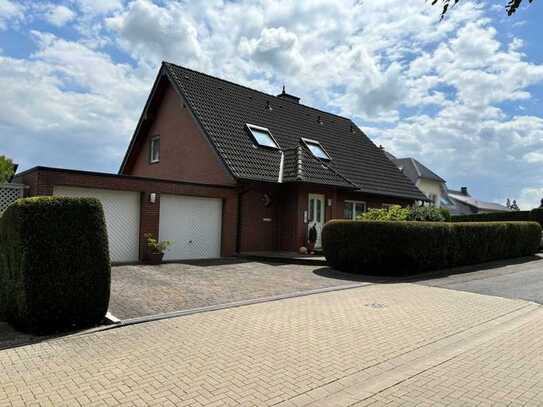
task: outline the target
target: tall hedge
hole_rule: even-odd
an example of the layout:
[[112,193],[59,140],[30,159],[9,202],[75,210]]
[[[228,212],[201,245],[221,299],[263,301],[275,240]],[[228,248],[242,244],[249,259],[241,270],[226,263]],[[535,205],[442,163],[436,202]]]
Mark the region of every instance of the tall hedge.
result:
[[322,233],[323,251],[330,266],[343,271],[377,275],[407,275],[421,272],[508,258],[520,257],[530,255],[538,251],[541,235],[541,226],[534,222],[453,223],[437,222],[392,222],[370,221],[351,221],[335,220],[326,224]]
[[89,198],[36,197],[18,200],[8,208],[0,219],[0,315],[23,331],[39,334],[44,334],[92,325],[101,321],[107,311],[109,301],[111,273],[106,228],[102,206],[98,200]]
[[450,217],[452,222],[488,222],[511,221],[534,221],[539,223],[543,228],[543,209],[534,209],[530,211],[513,211],[499,212],[485,213],[466,215],[459,215]]

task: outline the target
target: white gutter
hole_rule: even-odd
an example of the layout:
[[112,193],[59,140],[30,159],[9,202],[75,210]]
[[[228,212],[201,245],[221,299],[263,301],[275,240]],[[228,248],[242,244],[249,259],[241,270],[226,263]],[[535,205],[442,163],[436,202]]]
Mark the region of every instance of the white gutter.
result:
[[284,162],[284,153],[281,149],[280,153],[281,153],[280,165],[279,170],[278,183],[282,183],[283,182]]

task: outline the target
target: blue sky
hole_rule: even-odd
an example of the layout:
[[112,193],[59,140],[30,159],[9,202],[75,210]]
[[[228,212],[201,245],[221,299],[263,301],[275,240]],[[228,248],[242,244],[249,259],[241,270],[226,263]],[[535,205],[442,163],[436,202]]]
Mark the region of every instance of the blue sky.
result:
[[477,198],[504,203],[506,198],[517,199],[523,208],[535,207],[543,196],[543,47],[540,42],[543,6],[537,1],[520,9],[516,16],[507,17],[504,10],[505,1],[461,1],[441,23],[438,8],[423,0],[357,1],[353,0],[271,1],[64,0],[60,1],[0,0],[0,153],[12,157],[24,169],[39,165],[116,172],[120,163],[161,61],[166,60],[272,93],[277,93],[285,82],[288,91],[301,97],[303,103],[350,117],[376,142],[398,157],[413,156],[444,177],[451,189],[466,185]]

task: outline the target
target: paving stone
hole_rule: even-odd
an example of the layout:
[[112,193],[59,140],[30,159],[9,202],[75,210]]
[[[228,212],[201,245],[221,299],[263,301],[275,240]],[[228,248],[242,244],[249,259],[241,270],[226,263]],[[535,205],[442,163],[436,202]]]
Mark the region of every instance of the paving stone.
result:
[[[301,405],[297,396],[307,394],[306,402],[316,402],[309,392],[326,396],[320,389],[335,381],[339,392],[348,382],[342,379],[380,364],[394,370],[398,364],[393,361],[411,352],[422,358],[425,348],[483,324],[490,325],[494,320],[526,307],[526,302],[409,284],[383,284],[234,308],[141,324],[84,335],[75,335],[0,352],[0,403],[26,405],[23,395],[32,395],[39,404],[67,405],[87,397],[93,405],[148,405],[152,403],[197,406],[214,403],[228,405]],[[502,398],[524,401],[528,404],[543,400],[540,369],[543,352],[543,323],[527,326],[510,338],[506,335],[480,349],[468,350],[464,358],[452,359],[446,368],[433,368],[377,396],[377,404],[433,405],[436,399],[435,389],[442,389],[448,399],[461,404],[478,402],[472,390],[482,386],[494,391],[476,397],[492,401]],[[378,308],[365,306],[376,303],[384,305]],[[352,405],[353,397],[345,397]],[[469,376],[478,371],[480,376]]]

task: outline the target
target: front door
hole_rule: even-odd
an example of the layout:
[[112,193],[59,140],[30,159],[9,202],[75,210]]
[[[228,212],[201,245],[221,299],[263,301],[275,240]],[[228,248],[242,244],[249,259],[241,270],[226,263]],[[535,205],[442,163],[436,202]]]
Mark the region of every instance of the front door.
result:
[[320,249],[322,243],[321,238],[321,234],[325,221],[325,196],[320,194],[309,194],[308,199],[308,237],[309,235],[309,230],[315,225],[317,233],[317,239],[315,244],[315,248]]

